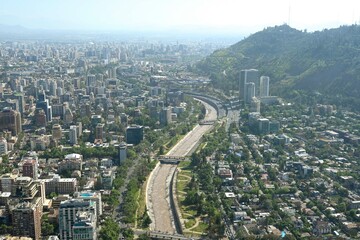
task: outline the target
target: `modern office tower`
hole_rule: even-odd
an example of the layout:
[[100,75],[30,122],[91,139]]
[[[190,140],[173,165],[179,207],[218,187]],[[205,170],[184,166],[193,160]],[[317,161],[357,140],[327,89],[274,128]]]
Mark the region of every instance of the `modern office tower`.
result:
[[88,87],[95,87],[96,85],[96,76],[94,75],[89,75],[87,76],[86,85]]
[[119,163],[121,163],[126,160],[127,156],[127,148],[126,143],[121,143],[119,147]]
[[268,134],[270,129],[270,123],[269,119],[265,118],[261,118],[259,119],[258,120],[258,128],[259,134]]
[[54,124],[52,128],[52,135],[53,139],[54,139],[58,140],[62,138],[62,129],[60,124]]
[[33,159],[29,158],[24,160],[22,168],[22,175],[25,176],[30,177],[35,180],[38,178],[38,170],[37,163],[36,159]]
[[36,104],[36,108],[40,108],[44,110],[46,117],[47,122],[51,122],[52,120],[52,109],[49,103],[49,99],[47,99],[45,93],[43,92],[38,95],[38,100]]
[[65,123],[68,124],[72,123],[73,119],[73,114],[70,108],[68,107],[66,107],[65,111],[64,116],[63,118]]
[[72,227],[72,239],[75,240],[96,240],[97,238],[96,225],[97,219],[96,219],[94,214],[87,212],[78,211],[76,215],[76,219]]
[[160,112],[160,124],[164,126],[165,126],[171,123],[171,107],[167,107],[163,108]]
[[[255,91],[258,91],[260,83],[259,82],[259,75],[258,70],[254,69],[248,69],[244,70],[241,70],[240,74],[239,85],[239,96],[240,100],[242,100],[246,101],[247,98],[246,93],[246,84],[251,82],[255,84]],[[257,92],[255,92],[255,96],[258,96]]]
[[96,125],[102,122],[102,118],[101,115],[92,115],[91,118],[91,125],[94,127],[98,126]]
[[87,104],[82,105],[82,110],[83,114],[82,115],[84,116],[91,117],[91,108],[90,104],[86,103]]
[[108,70],[108,74],[109,78],[116,78],[116,67],[114,67]]
[[269,96],[269,84],[270,78],[267,76],[261,76],[260,79],[260,91],[259,96],[261,97],[265,97]]
[[3,155],[8,153],[7,142],[7,140],[5,138],[1,137],[0,138],[0,155]]
[[246,92],[245,90],[246,95],[245,102],[247,103],[251,103],[251,101],[255,95],[255,84],[252,82],[248,82],[250,83],[246,83],[245,86]]
[[13,135],[18,135],[22,130],[22,126],[20,113],[17,111],[13,111],[15,110],[5,108],[1,113],[0,111],[0,130],[9,130],[11,131]]
[[97,81],[102,82],[104,81],[104,75],[99,73],[100,74],[96,74],[96,77]]
[[58,79],[57,82],[57,86],[63,89],[65,89],[65,81],[62,79]]
[[61,117],[63,119],[65,111],[64,106],[63,104],[57,103],[55,104],[53,104],[52,107],[52,116],[55,117]]
[[73,82],[74,89],[77,89],[81,87],[81,82],[80,78],[75,78],[74,77]]
[[85,212],[93,214],[95,217],[95,219],[97,219],[96,212],[96,202],[92,201],[85,201],[82,199],[72,199],[70,200],[64,201],[60,203],[58,220],[59,224],[59,229],[60,239],[63,240],[68,240],[73,239],[73,227],[75,223],[77,218],[76,217],[79,212]]
[[38,107],[35,111],[34,116],[34,121],[36,126],[41,127],[46,127],[47,122],[47,118],[45,113],[43,109],[39,108]]
[[[25,108],[25,101],[23,93],[15,92],[17,93],[9,94],[4,94],[3,98],[5,99],[18,100],[18,105],[20,114],[23,115]],[[15,110],[14,107],[13,109]]]
[[250,104],[250,112],[259,112],[260,114],[260,109],[261,103],[259,99],[255,97],[253,97]]
[[95,139],[99,139],[103,140],[104,138],[104,124],[100,123],[98,123],[95,130]]
[[77,127],[76,125],[72,125],[71,127],[70,125],[69,136],[70,140],[70,144],[75,145],[78,143],[77,138]]
[[0,104],[0,109],[2,109],[7,108],[12,109],[16,111],[19,111],[20,110],[19,105],[19,103],[17,99],[5,99],[5,101],[1,101]]
[[57,96],[62,96],[63,94],[63,88],[59,87],[57,87],[56,92]]
[[42,209],[42,205],[41,198],[37,198],[34,202],[22,202],[16,205],[12,212],[12,219],[13,235],[18,236],[27,236],[32,238],[35,240],[41,240],[41,225]]
[[136,145],[140,143],[143,139],[144,135],[144,130],[143,126],[131,126],[126,129],[126,140],[127,144],[132,144]]
[[50,82],[50,86],[49,90],[51,91],[49,91],[51,96],[57,96],[57,82],[55,80],[51,80]]
[[77,136],[80,137],[81,137],[83,132],[82,127],[82,122],[77,122]]
[[98,217],[102,215],[102,207],[101,194],[100,192],[90,191],[91,190],[87,191],[77,192],[74,194],[74,197],[78,199],[82,199],[85,201],[92,201],[96,202],[96,214]]

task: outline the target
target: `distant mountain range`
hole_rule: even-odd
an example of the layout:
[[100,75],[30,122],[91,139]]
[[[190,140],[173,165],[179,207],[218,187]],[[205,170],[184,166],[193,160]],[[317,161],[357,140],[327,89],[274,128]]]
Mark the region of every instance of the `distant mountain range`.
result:
[[231,28],[227,29],[218,28],[208,29],[201,28],[201,26],[181,26],[163,29],[156,29],[156,28],[144,30],[145,29],[115,29],[111,30],[101,29],[94,30],[86,29],[49,29],[29,28],[18,25],[10,25],[0,24],[0,40],[9,40],[13,41],[22,40],[50,40],[54,41],[73,40],[109,40],[126,40],[143,39],[160,41],[164,42],[171,41],[201,41],[219,43],[226,47],[244,35],[238,32],[234,34]]
[[355,25],[349,26],[344,26],[334,29],[318,31],[311,33],[294,29],[285,24],[281,26],[270,27],[258,32],[227,48],[218,50],[197,64],[195,70],[203,74],[208,74],[212,80],[215,87],[225,89],[238,89],[238,84],[239,72],[243,69],[254,68],[258,69],[264,75],[270,76],[273,93],[277,94],[292,89],[297,89],[312,90],[330,94],[338,94],[357,97],[360,96],[360,26]]
[[0,24],[0,33],[24,33],[22,32],[28,31],[28,29],[24,27],[17,25],[6,25]]

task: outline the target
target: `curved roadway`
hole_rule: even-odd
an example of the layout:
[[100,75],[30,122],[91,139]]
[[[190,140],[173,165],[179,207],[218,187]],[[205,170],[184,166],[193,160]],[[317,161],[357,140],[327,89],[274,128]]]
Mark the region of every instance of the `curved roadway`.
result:
[[[172,177],[177,166],[172,164],[158,164],[151,174],[148,183],[146,196],[146,200],[149,212],[149,215],[152,221],[149,229],[166,233],[176,233],[173,217],[169,201],[169,186]],[[202,136],[212,128],[212,125],[196,125],[192,131],[191,131],[170,150],[166,155],[169,156],[187,156],[193,149],[200,140]],[[215,121],[217,118],[217,114],[216,109],[204,102],[199,100],[206,108],[205,121]]]

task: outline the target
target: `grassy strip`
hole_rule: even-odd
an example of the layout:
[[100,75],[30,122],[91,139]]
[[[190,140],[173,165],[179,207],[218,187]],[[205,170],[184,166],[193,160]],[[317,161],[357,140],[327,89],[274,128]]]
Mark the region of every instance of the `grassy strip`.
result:
[[179,163],[178,168],[181,170],[178,175],[177,183],[177,194],[178,202],[182,217],[185,221],[185,230],[186,235],[202,235],[198,233],[202,233],[205,232],[207,228],[207,224],[200,221],[199,225],[193,229],[187,230],[196,225],[196,221],[195,217],[197,213],[194,205],[187,205],[185,202],[186,196],[189,189],[188,185],[191,180],[193,173],[192,172],[193,168],[190,161],[183,161]]

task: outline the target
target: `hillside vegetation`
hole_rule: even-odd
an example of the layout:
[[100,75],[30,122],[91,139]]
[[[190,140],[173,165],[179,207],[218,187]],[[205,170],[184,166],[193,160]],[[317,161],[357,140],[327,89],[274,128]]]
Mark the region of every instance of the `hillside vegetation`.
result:
[[237,84],[240,69],[253,68],[259,69],[261,74],[270,76],[273,93],[282,95],[292,89],[314,90],[323,93],[356,97],[360,95],[360,26],[355,25],[349,26],[344,26],[334,29],[319,31],[311,33],[294,29],[286,25],[270,27],[258,32],[227,48],[218,50],[200,62],[196,66],[196,71],[209,75],[212,80],[215,87],[225,89],[238,89]]

